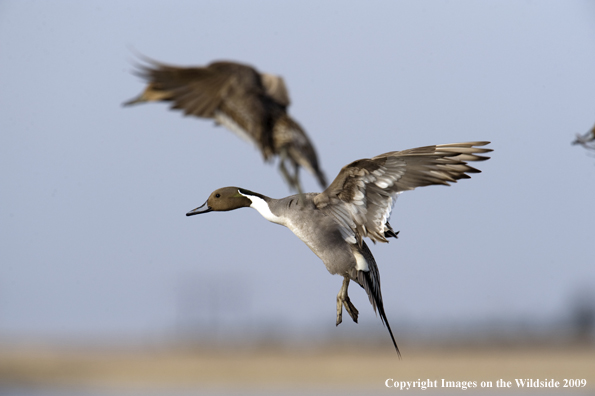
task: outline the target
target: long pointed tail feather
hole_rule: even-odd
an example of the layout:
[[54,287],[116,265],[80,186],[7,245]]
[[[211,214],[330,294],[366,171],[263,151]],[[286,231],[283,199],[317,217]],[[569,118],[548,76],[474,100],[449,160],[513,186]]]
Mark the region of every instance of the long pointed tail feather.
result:
[[364,256],[368,263],[369,271],[357,270],[357,281],[365,290],[373,307],[374,311],[379,313],[382,322],[387,328],[394,346],[400,359],[401,355],[393,334],[384,309],[381,292],[379,271],[373,256],[364,241],[362,248]]

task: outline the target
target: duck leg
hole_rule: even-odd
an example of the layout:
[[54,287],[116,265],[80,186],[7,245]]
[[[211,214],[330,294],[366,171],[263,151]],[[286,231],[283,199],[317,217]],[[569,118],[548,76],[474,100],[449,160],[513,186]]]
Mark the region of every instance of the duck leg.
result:
[[297,190],[300,195],[303,195],[303,193],[301,185],[299,178],[299,167],[298,163],[294,160],[292,158],[291,162],[294,168],[294,173],[293,180]]
[[350,279],[348,277],[344,277],[343,283],[341,288],[337,296],[337,314],[336,325],[338,326],[342,321],[342,307],[345,306],[345,308],[355,323],[357,323],[358,317],[359,312],[351,302],[347,292]]
[[302,196],[302,188],[297,178],[297,165],[296,168],[295,177],[290,175],[289,172],[285,166],[285,161],[289,160],[289,156],[287,152],[287,148],[284,147],[280,150],[279,155],[279,169],[285,180],[291,189],[296,190]]

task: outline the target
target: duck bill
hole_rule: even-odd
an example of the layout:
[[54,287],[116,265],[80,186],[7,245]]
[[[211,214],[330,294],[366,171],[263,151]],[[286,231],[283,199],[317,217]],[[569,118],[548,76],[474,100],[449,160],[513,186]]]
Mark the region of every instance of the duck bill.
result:
[[[190,216],[200,214],[211,212],[213,209],[209,207],[208,206],[206,201],[204,204],[186,213],[186,216]],[[207,206],[206,207],[206,208],[203,207]]]

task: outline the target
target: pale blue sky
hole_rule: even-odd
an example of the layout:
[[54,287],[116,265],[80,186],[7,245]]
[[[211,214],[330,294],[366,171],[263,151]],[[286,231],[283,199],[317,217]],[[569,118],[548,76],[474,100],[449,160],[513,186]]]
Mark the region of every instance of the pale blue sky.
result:
[[[493,159],[478,166],[484,172],[450,187],[428,187],[400,195],[390,222],[401,233],[398,241],[370,247],[379,265],[387,315],[393,328],[424,322],[445,323],[512,317],[551,318],[563,315],[576,290],[595,287],[593,251],[595,160],[570,141],[595,123],[595,3],[587,1],[398,1],[392,2],[242,1],[3,1],[0,8],[0,337],[139,336],[174,334],[180,319],[180,298],[194,288],[198,319],[211,305],[205,302],[216,288],[223,298],[223,326],[272,322],[323,331],[334,328],[336,295],[343,279],[329,275],[321,261],[290,231],[268,222],[251,209],[186,218],[185,212],[203,203],[213,189],[233,184],[277,198],[289,194],[275,166],[263,164],[259,153],[237,137],[209,121],[183,117],[159,103],[123,109],[119,104],[141,92],[143,82],[131,74],[135,51],[171,64],[203,65],[219,58],[254,64],[259,70],[284,76],[293,102],[289,112],[303,125],[317,149],[323,169],[331,181],[342,166],[354,160],[422,145],[477,140],[492,140]],[[361,314],[360,323],[380,325],[363,291],[353,285],[350,293]],[[308,174],[301,175],[307,191],[319,191],[315,180]],[[347,320],[336,332],[347,335],[355,326]],[[228,307],[236,301],[242,310]]]

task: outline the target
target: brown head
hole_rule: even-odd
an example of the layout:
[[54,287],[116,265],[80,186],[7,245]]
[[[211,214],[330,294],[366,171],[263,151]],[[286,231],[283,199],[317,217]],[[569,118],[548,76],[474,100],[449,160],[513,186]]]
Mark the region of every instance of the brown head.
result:
[[248,207],[252,204],[251,200],[239,192],[240,188],[236,187],[225,187],[213,191],[206,202],[201,206],[192,210],[185,215],[190,216],[205,213],[212,211],[228,211],[244,207]]

